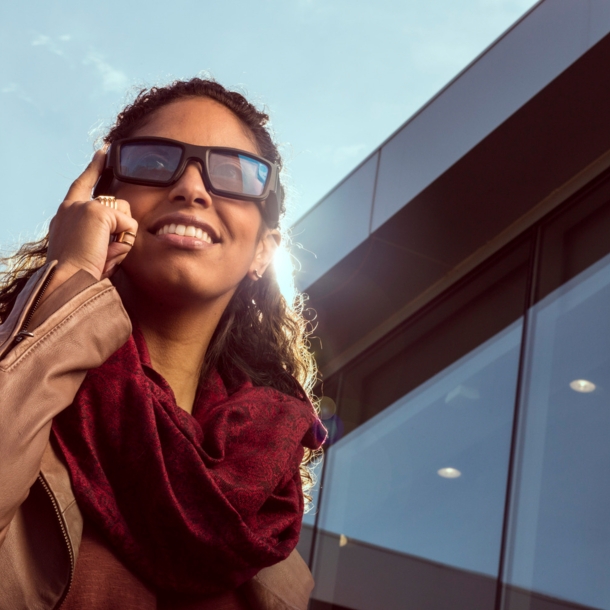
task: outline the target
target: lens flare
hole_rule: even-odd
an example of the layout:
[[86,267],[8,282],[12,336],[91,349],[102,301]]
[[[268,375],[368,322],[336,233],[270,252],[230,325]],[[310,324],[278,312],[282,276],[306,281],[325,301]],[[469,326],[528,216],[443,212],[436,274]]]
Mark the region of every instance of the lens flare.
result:
[[293,258],[287,248],[282,244],[278,248],[274,256],[274,266],[277,280],[281,293],[284,297],[289,305],[293,304],[297,292],[294,281],[294,269]]

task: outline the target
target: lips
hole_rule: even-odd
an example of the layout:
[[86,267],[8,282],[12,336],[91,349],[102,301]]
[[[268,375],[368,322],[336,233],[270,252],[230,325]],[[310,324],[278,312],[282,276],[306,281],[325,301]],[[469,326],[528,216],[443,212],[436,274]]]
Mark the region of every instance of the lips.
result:
[[148,231],[154,235],[167,234],[172,234],[200,239],[212,244],[218,243],[221,241],[217,231],[210,225],[194,216],[178,213],[166,215],[158,219]]

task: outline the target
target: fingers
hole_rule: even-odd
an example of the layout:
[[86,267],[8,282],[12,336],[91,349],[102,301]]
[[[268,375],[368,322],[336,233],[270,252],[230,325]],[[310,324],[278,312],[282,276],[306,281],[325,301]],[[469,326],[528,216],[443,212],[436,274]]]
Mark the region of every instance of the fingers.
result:
[[[130,252],[126,252],[118,256],[116,256],[108,259],[105,264],[101,277],[101,279],[105,279],[112,276],[119,268],[119,267],[129,253]],[[130,248],[127,249],[130,250]]]
[[102,150],[97,150],[91,161],[84,171],[72,184],[66,196],[66,202],[81,201],[87,201],[91,199],[91,192],[103,170],[105,161],[105,152]]
[[101,280],[113,275],[118,269],[121,264],[128,255],[131,249],[128,245],[114,242],[116,243],[111,244],[108,251],[108,258],[105,263],[101,276]]
[[86,270],[97,278],[110,275],[111,269],[119,265],[132,248],[128,243],[111,242],[111,236],[126,231],[137,235],[137,222],[132,218],[130,205],[126,200],[110,198],[106,201],[112,205],[105,205],[102,200],[91,200],[91,193],[104,167],[105,161],[105,151],[99,150],[82,174],[74,181],[51,223],[49,237],[48,260],[56,260],[66,268]]
[[137,221],[131,217],[129,203],[123,200],[117,200],[117,209],[105,206],[96,200],[63,202],[51,224],[49,236],[48,260],[56,260],[77,269],[84,269],[99,279],[110,266],[122,261],[130,250],[130,245],[123,243],[110,243],[111,236],[126,230],[137,235]]
[[117,215],[117,222],[113,236],[115,238],[121,235],[125,232],[125,241],[112,241],[108,247],[107,256],[102,273],[102,279],[113,275],[125,258],[130,252],[137,237],[138,227],[138,223],[129,215],[119,212]]
[[126,200],[118,199],[114,199],[114,207],[108,206],[100,199],[96,199],[92,202],[96,202],[100,205],[114,209],[123,213],[131,217],[131,208],[129,204]]

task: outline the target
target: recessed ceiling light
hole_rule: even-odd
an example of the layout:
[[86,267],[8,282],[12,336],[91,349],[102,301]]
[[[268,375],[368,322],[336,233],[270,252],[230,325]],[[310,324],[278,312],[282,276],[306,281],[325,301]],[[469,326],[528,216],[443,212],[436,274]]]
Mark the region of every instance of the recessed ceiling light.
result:
[[446,467],[438,470],[437,473],[440,476],[446,478],[456,478],[460,477],[462,473],[458,470],[456,468],[450,467]]
[[592,392],[596,389],[596,385],[588,380],[582,379],[577,379],[569,383],[571,389],[577,392],[588,393]]

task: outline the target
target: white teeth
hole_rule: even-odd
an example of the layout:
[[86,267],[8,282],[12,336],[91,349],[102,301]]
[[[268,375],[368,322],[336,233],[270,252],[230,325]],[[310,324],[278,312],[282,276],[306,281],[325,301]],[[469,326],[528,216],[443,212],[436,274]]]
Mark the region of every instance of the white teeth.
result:
[[181,225],[172,224],[168,225],[165,225],[157,231],[156,235],[170,234],[174,234],[182,236],[193,237],[211,244],[213,243],[213,241],[209,234],[201,229],[201,228],[190,225]]

